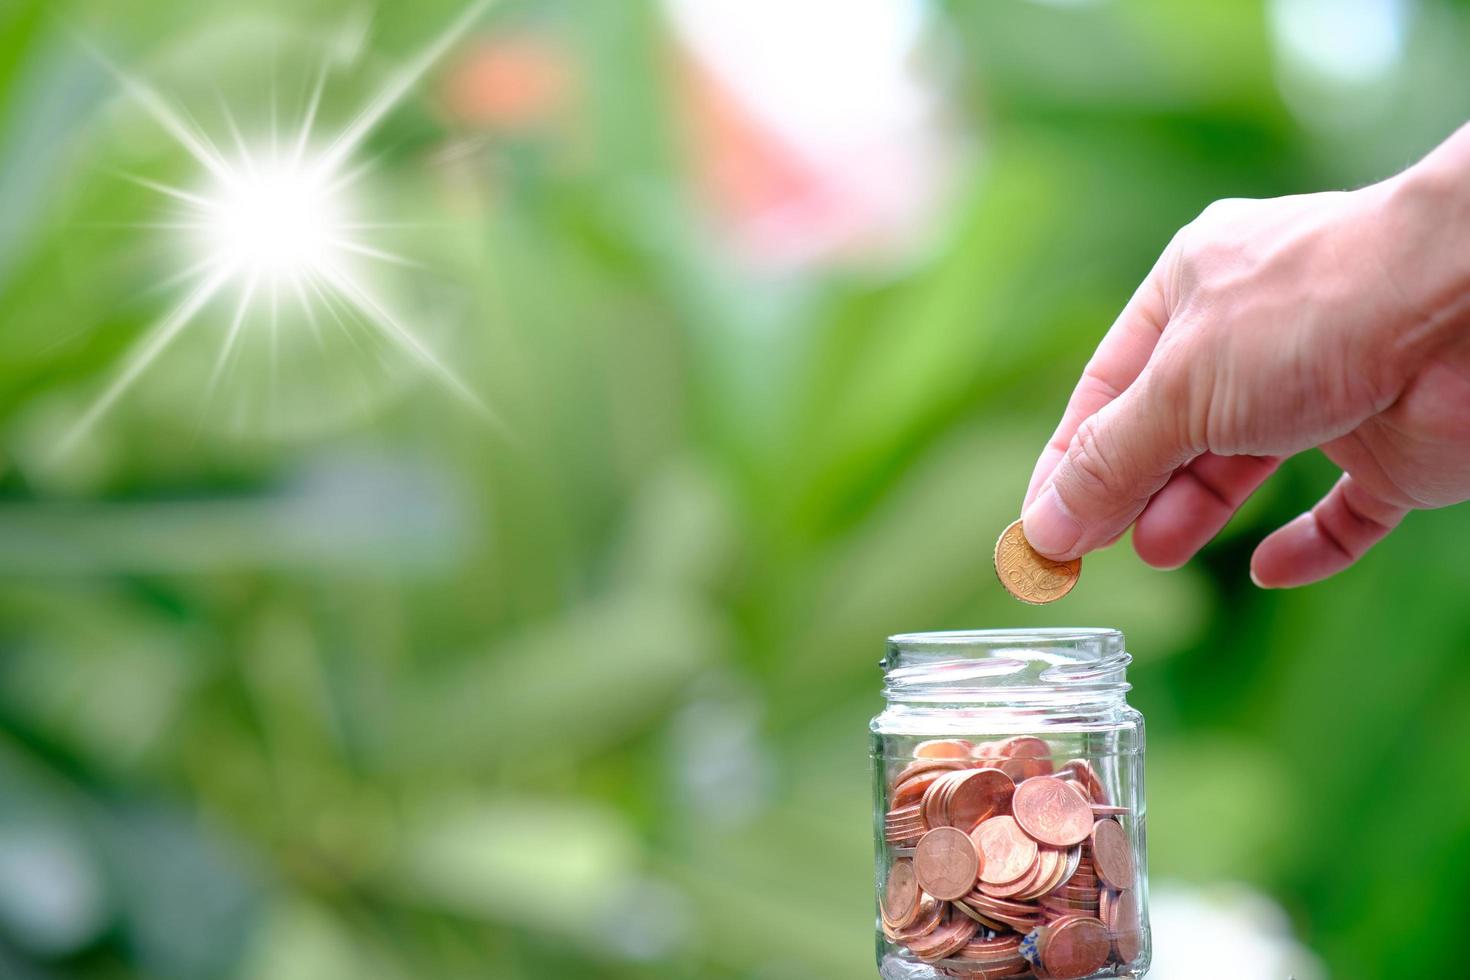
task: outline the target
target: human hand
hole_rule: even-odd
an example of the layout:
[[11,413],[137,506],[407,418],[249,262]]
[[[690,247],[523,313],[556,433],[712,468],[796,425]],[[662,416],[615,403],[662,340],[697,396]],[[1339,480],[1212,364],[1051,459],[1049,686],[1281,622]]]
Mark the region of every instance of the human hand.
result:
[[1177,568],[1209,541],[1286,456],[1318,446],[1345,474],[1317,506],[1264,539],[1252,557],[1252,579],[1267,588],[1300,585],[1328,577],[1353,563],[1413,509],[1444,506],[1470,499],[1470,130],[1469,125],[1413,169],[1360,191],[1217,202],[1177,235],[1096,350],[1033,474],[1023,510],[1027,538],[1040,553],[1063,561],[1108,544],[1133,527],[1134,548],[1151,565]]

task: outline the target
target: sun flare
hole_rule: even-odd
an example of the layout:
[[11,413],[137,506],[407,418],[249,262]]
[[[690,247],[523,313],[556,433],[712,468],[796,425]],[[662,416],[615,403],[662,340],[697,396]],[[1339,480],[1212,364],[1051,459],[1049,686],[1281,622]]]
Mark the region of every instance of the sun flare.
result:
[[283,302],[295,303],[312,332],[320,331],[322,321],[334,321],[345,331],[344,315],[361,322],[389,347],[419,365],[462,402],[484,416],[491,415],[481,398],[379,294],[372,273],[373,262],[415,266],[416,262],[376,245],[371,232],[384,226],[364,222],[350,191],[368,169],[354,160],[361,145],[387,115],[488,8],[493,0],[477,0],[414,58],[394,71],[385,84],[334,138],[321,139],[316,132],[318,110],[329,73],[322,69],[294,138],[248,145],[227,106],[224,111],[233,148],[230,152],[145,82],[107,63],[126,91],[194,160],[202,171],[197,188],[185,189],[138,177],[131,179],[169,198],[174,209],[162,226],[180,235],[192,263],[171,278],[184,284],[179,302],[138,339],[111,380],[58,447],[65,452],[92,428],[190,326],[201,320],[216,298],[234,288],[233,310],[226,319],[208,390],[211,395],[230,366],[245,333],[262,326],[275,336]]
[[250,279],[286,279],[313,275],[334,262],[346,235],[342,203],[327,178],[308,166],[276,164],[261,172],[248,172],[212,189],[209,207],[203,208],[199,219],[202,226],[201,242],[216,265],[232,267]]

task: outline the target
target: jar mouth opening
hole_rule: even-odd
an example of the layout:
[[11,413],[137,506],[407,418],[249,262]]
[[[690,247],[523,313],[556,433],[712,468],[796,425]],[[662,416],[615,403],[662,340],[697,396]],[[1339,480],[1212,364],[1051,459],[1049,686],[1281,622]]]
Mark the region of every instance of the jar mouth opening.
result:
[[886,683],[885,694],[890,700],[953,701],[1011,700],[1059,702],[1119,697],[1128,690],[1126,667],[1131,661],[1121,631],[1109,628],[1049,628],[1041,629],[1001,629],[906,633],[888,637],[888,654],[883,663]]
[[1097,627],[1051,627],[1053,628],[1020,629],[1014,628],[900,633],[888,637],[889,648],[897,652],[918,652],[946,650],[955,653],[970,650],[980,653],[1000,647],[1032,647],[1072,645],[1080,656],[1094,649],[1100,654],[1123,649],[1123,634],[1118,629]]

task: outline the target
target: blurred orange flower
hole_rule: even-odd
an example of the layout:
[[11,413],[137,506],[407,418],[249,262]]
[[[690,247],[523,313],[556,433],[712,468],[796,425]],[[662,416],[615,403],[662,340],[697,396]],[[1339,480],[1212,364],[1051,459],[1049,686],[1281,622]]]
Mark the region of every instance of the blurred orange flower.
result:
[[475,42],[450,72],[441,90],[446,108],[455,119],[479,127],[509,133],[530,133],[547,129],[563,119],[578,89],[576,66],[565,45],[550,35],[527,33],[488,36]]

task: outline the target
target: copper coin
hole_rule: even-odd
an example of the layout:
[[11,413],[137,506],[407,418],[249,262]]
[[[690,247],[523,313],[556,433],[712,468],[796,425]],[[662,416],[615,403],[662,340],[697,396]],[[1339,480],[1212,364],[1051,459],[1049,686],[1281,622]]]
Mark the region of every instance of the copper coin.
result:
[[918,745],[914,750],[913,755],[920,759],[949,759],[968,760],[972,758],[973,744],[965,740],[959,739],[938,739],[924,742]]
[[1097,804],[1090,806],[1094,816],[1116,816],[1127,815],[1132,812],[1130,808],[1121,806],[1116,806]]
[[972,892],[964,897],[964,904],[988,915],[1009,915],[1014,918],[1018,917],[1023,918],[1036,914],[1036,907],[1028,902],[1014,902],[1006,898],[994,898],[981,892]]
[[995,884],[1014,882],[1031,870],[1037,858],[1038,848],[1035,840],[1026,835],[1011,815],[990,818],[979,825],[972,833],[973,844],[983,857],[980,881]]
[[[1001,922],[1007,927],[1024,933],[1030,930],[1039,920],[1040,908],[1035,906],[1027,906],[1027,912],[1023,914],[995,910],[982,905],[978,900],[972,901],[967,900],[962,904],[976,912],[983,918]],[[1002,929],[997,931],[1003,932],[1008,930]]]
[[996,750],[1002,759],[998,767],[1017,782],[1036,776],[1053,773],[1051,758],[1052,751],[1050,746],[1045,740],[1032,736],[1019,736],[1006,740],[998,745]]
[[924,773],[935,770],[951,770],[967,768],[969,764],[965,761],[953,759],[934,759],[918,759],[906,765],[893,780],[893,785],[897,786],[907,780]]
[[1057,891],[1042,898],[1042,904],[1057,907],[1063,907],[1073,909],[1086,909],[1091,914],[1097,914],[1100,910],[1097,890],[1094,890],[1084,896],[1065,891]]
[[1119,892],[1107,889],[1102,889],[1099,896],[1099,917],[1110,931],[1115,931],[1115,923],[1116,903]]
[[967,811],[973,807],[973,803],[967,804],[958,817],[955,804],[962,786],[971,775],[979,770],[967,769],[950,773],[947,777],[937,781],[926,796],[923,805],[926,820],[931,828],[942,826],[955,826],[967,832],[979,821],[968,816]]
[[954,908],[987,928],[997,931],[1003,931],[1005,926],[985,916],[969,905],[963,902],[952,903]]
[[938,769],[930,769],[908,777],[901,778],[896,784],[891,801],[893,807],[898,808],[919,803],[930,786],[958,766],[957,764]]
[[1109,959],[1112,944],[1107,930],[1099,919],[1088,917],[1061,919],[1048,933],[1041,954],[1043,968],[1056,980],[1078,980],[1100,969]]
[[1073,881],[1082,864],[1082,847],[1073,848],[1069,856],[1067,865],[1061,878],[1055,887],[1060,887]]
[[1089,798],[1087,802],[1097,804],[1106,805],[1109,801],[1106,789],[1101,779],[1094,768],[1085,759],[1073,759],[1064,764],[1063,771],[1072,775]]
[[908,947],[913,954],[923,960],[931,962],[946,958],[965,946],[978,930],[979,924],[971,918],[957,913],[950,906],[946,911],[944,921],[935,931],[924,937],[908,943]]
[[983,742],[976,746],[973,752],[973,759],[980,765],[984,767],[997,767],[1001,759],[997,749],[997,742]]
[[892,811],[885,815],[884,824],[887,829],[891,830],[922,825],[923,819],[921,809],[917,806],[911,806]]
[[1044,604],[1062,598],[1075,586],[1081,571],[1081,558],[1065,562],[1058,562],[1043,556],[1034,550],[1024,536],[1022,520],[1017,520],[1002,532],[995,547],[994,562],[997,575],[1002,584],[1014,597],[1031,604]]
[[971,905],[961,905],[956,908],[964,908],[968,916],[993,932],[1001,933],[1010,932],[1011,928],[1010,923],[992,915],[988,915]]
[[1039,853],[1038,866],[1036,871],[1023,889],[1012,896],[1017,901],[1033,901],[1051,890],[1051,884],[1065,864],[1065,852],[1050,848],[1042,848]]
[[1008,813],[1015,785],[1011,778],[998,769],[984,768],[969,770],[956,774],[951,782],[953,787],[948,800],[948,824],[968,832],[993,815]]
[[882,912],[885,918],[893,924],[896,929],[902,929],[912,925],[917,918],[920,910],[920,891],[913,864],[911,860],[899,860],[894,862],[889,871]]
[[897,942],[906,945],[909,941],[919,939],[935,931],[941,925],[947,905],[930,896],[922,895],[920,905],[920,910],[915,924],[906,929],[896,930]]
[[1052,857],[1047,875],[1038,880],[1036,886],[1017,898],[1031,900],[1038,899],[1055,891],[1069,874],[1075,863],[1075,855],[1079,849],[1075,848],[1071,852],[1059,850],[1051,851]]
[[1049,896],[1041,902],[1042,909],[1046,912],[1048,921],[1054,924],[1060,917],[1075,915],[1098,916],[1100,911],[1096,904],[1073,903],[1054,896]]
[[980,938],[973,939],[967,946],[967,952],[976,953],[989,953],[997,955],[1012,955],[1018,952],[1021,944],[1021,937],[998,937],[990,939]]
[[938,899],[947,900],[957,899],[968,893],[976,884],[982,865],[982,857],[968,835],[958,829],[947,827],[931,830],[920,840],[915,859],[917,879],[924,891]]
[[1098,877],[1109,886],[1120,890],[1133,886],[1134,864],[1133,852],[1127,833],[1115,819],[1105,819],[1097,821],[1091,834],[1091,848]]
[[1024,934],[1028,933],[1042,922],[1041,917],[1015,917],[996,915],[994,918],[1007,926],[1011,930]]
[[1017,786],[1012,805],[1016,820],[1024,830],[1038,841],[1057,847],[1069,847],[1079,843],[1091,833],[1093,822],[1090,806],[1065,782],[1052,776],[1039,776],[1024,781]]
[[1018,897],[1032,889],[1048,867],[1046,856],[1039,852],[1037,858],[1027,872],[1014,882],[994,884],[981,882],[979,889],[985,894],[998,897]]
[[1142,949],[1142,941],[1140,913],[1136,898],[1132,891],[1120,893],[1114,901],[1113,919],[1111,927],[1113,938],[1113,946],[1120,960],[1125,964],[1131,963],[1138,958]]
[[1101,911],[1100,898],[1101,890],[1093,890],[1090,894],[1083,896],[1076,895],[1059,891],[1047,899],[1055,899],[1057,902],[1079,910],[1085,910],[1088,915],[1100,915]]
[[952,771],[941,773],[926,789],[920,804],[923,821],[931,828],[950,825],[942,808],[948,783],[957,773]]
[[1002,923],[1002,928],[995,929],[996,932],[1005,933],[1013,930],[1024,934],[1032,929],[1041,921],[1039,908],[1035,909],[1036,914],[1020,916],[983,910],[976,906],[967,904],[967,907],[974,911],[980,920],[989,920]]

